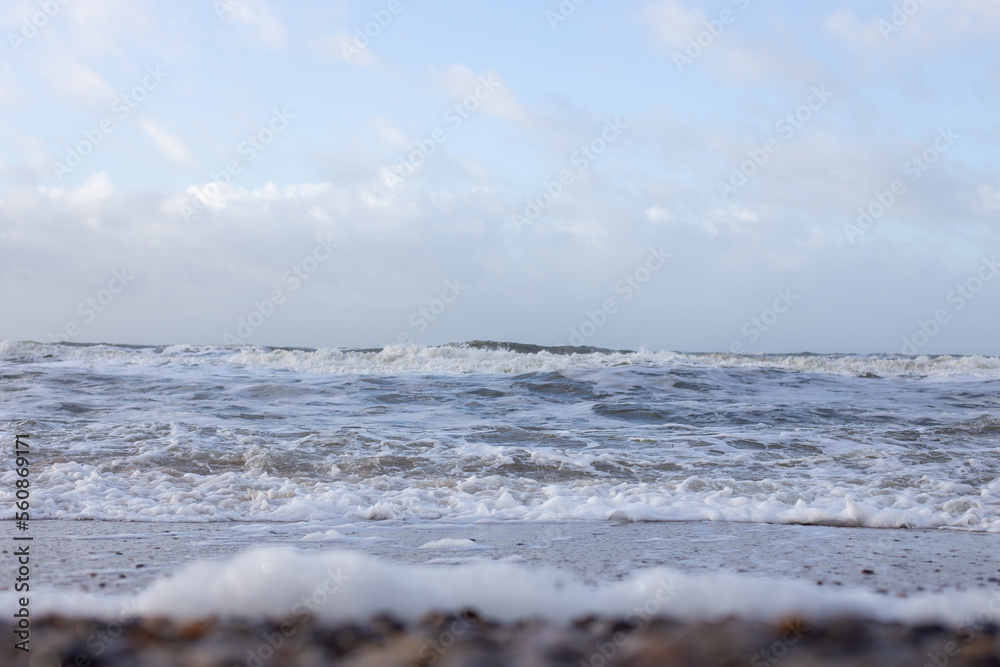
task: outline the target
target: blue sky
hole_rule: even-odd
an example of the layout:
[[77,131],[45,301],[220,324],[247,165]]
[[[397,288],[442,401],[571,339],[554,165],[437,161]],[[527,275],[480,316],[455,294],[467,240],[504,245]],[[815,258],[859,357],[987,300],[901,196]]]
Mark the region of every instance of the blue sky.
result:
[[1000,279],[993,280],[1000,235],[1000,171],[997,111],[1000,106],[1000,5],[979,0],[827,3],[657,0],[621,2],[274,2],[247,0],[160,3],[119,0],[17,0],[5,4],[0,75],[0,339],[85,342],[296,345],[326,347],[430,344],[477,339],[692,351],[1000,353],[996,332]]

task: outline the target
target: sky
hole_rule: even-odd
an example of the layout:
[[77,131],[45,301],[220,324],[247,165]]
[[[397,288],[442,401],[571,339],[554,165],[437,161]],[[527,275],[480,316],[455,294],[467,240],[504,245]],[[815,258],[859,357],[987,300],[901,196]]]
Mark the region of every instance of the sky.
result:
[[482,340],[693,352],[1000,354],[1000,44],[1000,4],[992,0],[799,2],[771,0],[527,0],[446,2],[430,0],[198,0],[6,0],[0,26],[0,340],[87,343],[374,347]]

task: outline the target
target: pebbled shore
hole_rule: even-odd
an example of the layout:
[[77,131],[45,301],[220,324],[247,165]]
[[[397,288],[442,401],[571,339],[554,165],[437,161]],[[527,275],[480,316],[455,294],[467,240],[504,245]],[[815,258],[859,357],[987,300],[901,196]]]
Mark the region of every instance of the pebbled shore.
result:
[[[117,625],[90,620],[49,617],[33,621],[30,657],[6,642],[0,649],[0,665],[107,667],[228,667],[299,666],[504,667],[562,666],[709,667],[734,665],[800,667],[954,667],[1000,667],[1000,632],[996,625],[958,631],[935,625],[912,626],[855,619],[839,619],[815,625],[794,618],[773,625],[730,618],[720,622],[688,623],[658,618],[637,627],[614,619],[587,617],[566,626],[532,619],[513,624],[497,624],[468,611],[453,616],[434,612],[407,626],[384,616],[365,623],[329,628],[313,623],[285,622],[243,623],[234,621],[176,622],[146,618]],[[0,622],[0,634],[11,637],[12,625]]]

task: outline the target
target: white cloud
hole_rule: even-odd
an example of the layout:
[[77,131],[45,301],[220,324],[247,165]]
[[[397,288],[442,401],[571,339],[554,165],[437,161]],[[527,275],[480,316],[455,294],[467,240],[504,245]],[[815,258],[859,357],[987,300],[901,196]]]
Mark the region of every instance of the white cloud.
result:
[[320,223],[329,223],[333,221],[328,214],[319,206],[316,206],[309,210],[309,216],[315,220]]
[[352,34],[345,30],[341,30],[335,33],[310,42],[310,47],[313,52],[321,56],[345,62],[352,65],[371,68],[384,67],[384,64],[370,45],[364,44],[359,46]]
[[646,209],[644,214],[645,214],[646,219],[655,224],[665,224],[669,223],[673,220],[673,216],[670,210],[659,205],[655,205]]
[[389,118],[383,115],[379,115],[372,120],[372,125],[376,130],[382,139],[391,145],[398,147],[408,147],[412,145],[412,141],[403,134]]
[[102,204],[110,201],[114,194],[113,184],[105,170],[91,176],[77,188],[57,187],[52,188],[42,187],[38,191],[54,202],[65,202],[76,208],[81,212],[90,212],[98,209]]
[[181,139],[167,132],[159,123],[149,118],[144,117],[137,120],[139,126],[156,144],[160,149],[171,161],[179,166],[192,169],[197,168],[197,163]]
[[875,22],[862,23],[854,13],[848,10],[841,10],[829,15],[824,19],[823,24],[827,31],[847,43],[855,45],[876,46],[884,44],[884,40]]
[[924,55],[930,50],[955,46],[967,46],[969,39],[983,39],[993,42],[1000,25],[1000,4],[986,0],[956,0],[946,3],[918,3],[916,11],[905,11],[902,2],[887,6],[865,21],[849,10],[839,10],[827,16],[824,21],[827,31],[848,45],[857,48],[892,47],[916,51]]
[[[129,42],[139,42],[148,46],[151,38],[156,38],[155,23],[149,14],[147,2],[132,0],[89,0],[81,3],[74,0],[65,4],[66,19],[58,24],[57,29],[65,36],[75,54],[103,55],[109,52],[124,56],[122,47]],[[60,7],[64,3],[58,0]]]
[[727,2],[708,16],[694,4],[689,10],[683,0],[656,0],[648,3],[643,13],[647,29],[651,30],[664,49],[671,68],[684,75],[697,67],[719,81],[738,84],[784,85],[790,82],[811,83],[824,78],[824,67],[818,62],[802,56],[804,52],[795,33],[764,34],[749,30],[748,13],[763,10],[763,6]]
[[42,66],[42,71],[54,92],[59,96],[69,100],[93,106],[102,106],[114,96],[114,91],[104,78],[68,52],[62,51],[45,62]]
[[458,161],[466,176],[475,180],[482,181],[487,181],[494,176],[487,165],[480,161],[469,157],[459,157]]
[[[5,336],[43,339],[49,322],[64,323],[81,297],[79,276],[99,282],[112,270],[128,267],[138,275],[136,291],[87,335],[125,342],[220,342],[253,303],[284,287],[288,301],[252,338],[254,343],[321,346],[371,346],[389,342],[407,326],[407,316],[439,291],[442,279],[456,280],[469,287],[460,303],[418,341],[432,343],[488,336],[552,344],[565,343],[569,328],[604,299],[615,296],[614,283],[642,262],[654,244],[672,255],[667,267],[591,342],[600,345],[707,349],[728,347],[748,312],[767,305],[775,289],[792,288],[807,303],[830,303],[823,320],[783,340],[778,333],[768,344],[790,348],[879,350],[886,337],[859,325],[868,319],[892,330],[891,313],[899,313],[898,329],[907,330],[911,310],[921,311],[927,298],[923,286],[910,283],[913,270],[930,272],[932,280],[948,286],[954,247],[915,248],[909,241],[852,249],[847,262],[836,244],[815,231],[802,242],[802,229],[780,212],[742,204],[714,210],[703,221],[714,229],[714,237],[699,225],[662,225],[646,220],[643,211],[661,217],[655,204],[605,206],[616,187],[607,181],[567,191],[559,204],[579,213],[560,219],[548,214],[515,240],[518,254],[509,253],[503,238],[503,216],[509,210],[502,192],[482,187],[445,191],[418,189],[373,202],[371,184],[343,187],[327,183],[271,184],[252,189],[228,187],[212,201],[222,202],[188,223],[177,212],[182,195],[161,199],[151,194],[116,192],[103,172],[77,188],[8,190],[0,195],[0,210],[21,212],[3,247],[8,253],[0,280],[0,309],[36,302],[31,323],[21,319]],[[334,237],[340,246],[299,291],[291,293],[281,276],[315,249],[317,235]],[[985,346],[971,324],[963,344]],[[865,279],[844,282],[845,272]]]
[[229,19],[243,24],[251,28],[255,40],[263,45],[274,48],[283,47],[286,37],[286,29],[282,21],[275,16],[268,5],[264,0],[242,0],[238,3],[230,3],[226,5],[227,10],[222,13]]
[[488,70],[477,73],[465,66],[457,64],[449,68],[444,77],[444,81],[455,103],[482,108],[487,113],[518,122],[525,122],[528,118],[528,114],[502,77],[494,71]]
[[669,50],[678,50],[687,45],[688,41],[704,28],[703,23],[706,19],[706,15],[697,8],[687,9],[681,0],[658,0],[647,3],[644,14],[649,26]]
[[713,236],[717,236],[723,231],[732,236],[746,235],[751,234],[757,229],[760,218],[757,212],[746,206],[730,205],[724,208],[718,208],[707,211],[703,219],[703,226]]

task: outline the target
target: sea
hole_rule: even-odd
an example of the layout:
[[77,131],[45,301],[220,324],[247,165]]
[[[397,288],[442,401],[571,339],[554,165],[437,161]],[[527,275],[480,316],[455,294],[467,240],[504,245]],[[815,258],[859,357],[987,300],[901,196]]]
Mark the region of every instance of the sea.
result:
[[[48,344],[0,341],[0,518],[9,526],[15,517],[14,435],[31,437],[31,521],[118,522],[138,528],[206,524],[322,527],[321,536],[385,525],[417,530],[436,525],[550,526],[639,524],[667,531],[676,521],[705,530],[732,524],[843,528],[1000,534],[1000,358],[989,356],[924,356],[825,354],[739,355],[568,348],[478,341],[437,346],[393,346],[371,349],[316,349],[181,345],[157,346]],[[287,578],[311,569],[302,559],[338,558],[370,573],[388,564],[356,563],[357,552],[292,552],[251,554],[188,576],[194,589],[231,572],[257,572],[261,563],[286,563]],[[502,587],[523,579],[525,589],[552,587],[515,557],[493,565],[488,556],[453,562],[449,581],[458,581],[463,567],[505,567]],[[177,572],[171,593],[146,601],[162,611],[177,603]],[[439,547],[475,547],[469,539],[445,539]]]

